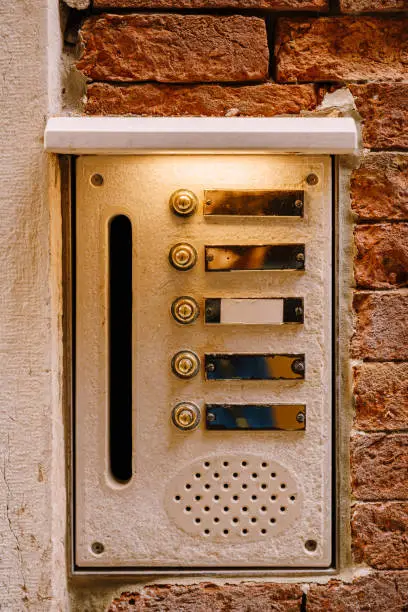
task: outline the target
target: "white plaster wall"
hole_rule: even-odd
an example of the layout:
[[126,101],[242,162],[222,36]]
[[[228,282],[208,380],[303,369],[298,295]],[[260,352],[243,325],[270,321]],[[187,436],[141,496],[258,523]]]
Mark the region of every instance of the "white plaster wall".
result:
[[65,526],[64,456],[59,376],[60,346],[59,246],[60,242],[58,190],[58,175],[53,158],[48,162],[42,151],[42,136],[47,112],[57,110],[59,97],[58,64],[60,37],[58,18],[58,0],[3,0],[0,4],[0,80],[1,102],[0,129],[0,381],[0,610],[17,612],[24,610],[65,610]]

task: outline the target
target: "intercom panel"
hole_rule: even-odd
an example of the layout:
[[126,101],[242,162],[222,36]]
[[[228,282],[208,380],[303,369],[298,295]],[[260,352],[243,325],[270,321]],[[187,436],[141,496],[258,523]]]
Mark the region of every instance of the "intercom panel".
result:
[[332,562],[332,420],[333,336],[332,327],[333,225],[330,157],[253,154],[164,154],[139,156],[82,156],[76,161],[75,306],[75,561],[78,568],[177,569],[325,568]]

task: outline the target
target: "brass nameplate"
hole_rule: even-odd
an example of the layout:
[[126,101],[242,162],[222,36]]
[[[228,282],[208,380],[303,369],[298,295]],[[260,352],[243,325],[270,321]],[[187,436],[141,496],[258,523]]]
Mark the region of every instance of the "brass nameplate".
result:
[[302,431],[306,430],[306,405],[300,404],[206,404],[206,428],[210,430],[269,430]]
[[305,378],[305,354],[205,354],[205,374],[206,380],[302,380]]
[[235,245],[205,246],[205,261],[206,271],[210,272],[217,271],[246,271],[250,270],[254,271],[281,270],[297,270],[301,271],[305,269],[305,244],[277,244],[275,245]]
[[303,217],[304,205],[304,190],[232,190],[228,191],[222,190],[205,190],[204,215],[209,216],[233,215],[236,216],[268,216],[291,217]]

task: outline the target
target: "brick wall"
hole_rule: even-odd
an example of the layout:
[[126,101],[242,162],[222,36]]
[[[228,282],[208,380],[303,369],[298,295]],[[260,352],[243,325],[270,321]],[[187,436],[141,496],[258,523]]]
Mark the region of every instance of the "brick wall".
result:
[[208,582],[190,586],[156,585],[116,598],[109,610],[211,611],[322,610],[344,611],[408,609],[408,525],[408,245],[408,33],[408,0],[333,0],[330,6],[327,0],[96,0],[80,31],[82,53],[77,67],[88,79],[85,113],[94,114],[253,116],[293,115],[316,110],[325,92],[342,85],[349,88],[362,119],[363,148],[360,164],[351,177],[351,205],[355,218],[355,292],[353,302],[355,328],[349,355],[359,364],[354,367],[355,418],[351,438],[352,515],[351,520],[353,561],[368,568],[368,575],[347,583],[336,580],[302,589],[295,584],[250,584],[217,586]]

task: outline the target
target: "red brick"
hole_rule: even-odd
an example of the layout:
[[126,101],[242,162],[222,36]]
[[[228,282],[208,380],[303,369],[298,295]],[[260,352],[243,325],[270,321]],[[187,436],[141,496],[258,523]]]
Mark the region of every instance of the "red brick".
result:
[[162,10],[171,9],[218,9],[223,8],[236,9],[239,11],[243,9],[253,9],[251,10],[263,9],[274,11],[282,10],[303,11],[309,10],[324,11],[328,10],[328,4],[326,0],[93,0],[93,7],[97,9],[123,9],[121,8]]
[[351,437],[351,466],[352,488],[353,496],[358,500],[373,501],[399,499],[408,499],[408,434],[390,434],[380,433],[376,434],[356,434]]
[[400,81],[408,77],[408,65],[404,58],[403,48],[408,42],[408,19],[403,18],[347,17],[330,17],[318,19],[279,19],[275,52],[277,60],[277,82],[346,81],[350,82],[364,80]]
[[358,578],[351,583],[343,583],[337,580],[332,580],[325,584],[316,584],[311,586],[307,594],[307,612],[359,612],[376,611],[403,612],[408,600],[408,572],[377,572]]
[[123,87],[104,83],[89,84],[86,110],[88,114],[124,115],[128,114],[162,116],[223,116],[227,115],[256,116],[267,116],[296,114],[306,110],[313,110],[318,104],[317,95],[313,85],[278,85],[273,83],[235,87],[223,85],[200,85],[192,86],[145,84],[131,85]]
[[355,98],[356,106],[363,120],[363,128],[362,133],[364,146],[373,149],[408,149],[408,84],[384,84],[371,83],[362,85],[350,85],[350,89]]
[[352,172],[351,188],[352,210],[362,219],[371,219],[375,220],[390,219],[408,219],[408,154],[398,153],[368,153],[363,158],[360,167]]
[[347,13],[362,13],[369,12],[367,13],[380,12],[391,12],[404,11],[408,9],[408,0],[340,0],[340,7],[342,12]]
[[120,15],[106,14],[101,16],[95,15],[86,19],[80,33],[83,53],[76,67],[92,80],[127,82],[149,80],[163,82],[206,82],[211,81],[238,82],[263,80],[267,77],[269,56],[265,23],[262,18],[238,15],[222,16],[191,14],[136,14]]
[[408,565],[408,502],[387,502],[385,503],[359,503],[353,508],[351,525],[352,529],[352,538],[354,558],[357,563],[365,563],[377,569],[405,569]]
[[365,363],[354,368],[354,392],[356,412],[354,426],[359,429],[368,431],[379,430],[395,430],[408,429],[408,363]]
[[404,287],[408,285],[408,223],[401,223],[395,224],[383,223],[376,225],[360,225],[355,228],[355,244],[357,251],[355,258],[354,270],[357,287],[382,289]]
[[352,339],[352,357],[370,360],[408,360],[408,292],[380,293],[355,293],[353,301],[353,305],[356,316],[355,325],[355,332]]
[[143,588],[140,592],[126,592],[112,602],[108,612],[138,612],[147,610],[153,612],[226,612],[227,610],[237,612],[258,612],[262,611],[287,612],[298,612],[301,608],[302,591],[299,585],[291,584],[257,583],[249,583],[217,585],[210,583],[201,583],[189,585],[154,585]]

